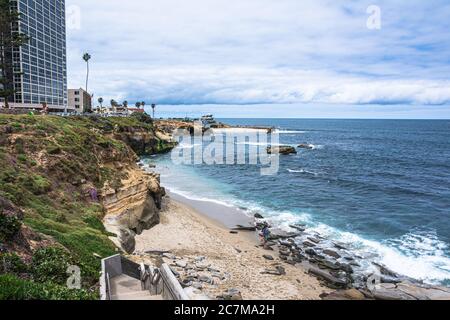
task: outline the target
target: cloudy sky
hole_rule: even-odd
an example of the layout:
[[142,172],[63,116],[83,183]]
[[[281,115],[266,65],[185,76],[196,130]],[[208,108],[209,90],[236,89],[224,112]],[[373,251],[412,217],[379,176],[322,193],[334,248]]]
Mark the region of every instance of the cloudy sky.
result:
[[[430,116],[450,115],[450,2],[446,0],[388,0],[353,1],[325,0],[188,0],[67,0],[68,14],[68,67],[69,87],[84,87],[85,67],[81,57],[85,50],[92,54],[90,87],[96,97],[103,96],[107,102],[111,98],[133,102],[140,100],[162,104],[292,104],[319,110],[339,114],[340,110],[373,110],[373,104],[394,112],[423,109],[430,110]],[[367,23],[371,15],[366,11],[370,5],[377,5],[381,10],[381,29],[368,29]]]

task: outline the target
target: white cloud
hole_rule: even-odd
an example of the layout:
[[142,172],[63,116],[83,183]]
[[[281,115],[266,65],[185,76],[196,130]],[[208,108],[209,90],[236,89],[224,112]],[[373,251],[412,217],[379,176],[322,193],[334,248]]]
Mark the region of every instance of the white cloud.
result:
[[450,6],[446,1],[432,1],[426,2],[415,0],[400,4],[389,1],[378,1],[382,11],[383,27],[379,32],[366,29],[366,8],[372,1],[355,2],[318,0],[301,1],[293,0],[276,1],[272,0],[194,0],[190,1],[164,0],[141,1],[135,0],[67,0],[68,5],[76,4],[81,8],[81,30],[69,30],[68,42],[69,86],[83,86],[85,68],[80,56],[84,50],[92,53],[91,88],[106,98],[155,100],[160,103],[261,103],[306,102],[362,104],[375,103],[450,104],[449,80],[450,66],[446,57],[450,56],[449,33],[447,22]]

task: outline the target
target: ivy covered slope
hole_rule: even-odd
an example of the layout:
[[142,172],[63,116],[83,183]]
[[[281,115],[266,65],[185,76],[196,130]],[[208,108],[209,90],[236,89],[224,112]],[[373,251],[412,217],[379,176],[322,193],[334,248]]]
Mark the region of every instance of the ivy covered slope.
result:
[[[97,286],[101,258],[114,254],[116,250],[102,224],[104,209],[96,194],[105,184],[119,189],[125,174],[120,168],[135,163],[138,155],[166,152],[174,146],[156,136],[151,119],[146,116],[123,118],[60,117],[21,115],[0,115],[0,299],[98,299]],[[82,275],[82,290],[69,290],[66,285],[67,277],[66,270],[69,265],[80,266]]]

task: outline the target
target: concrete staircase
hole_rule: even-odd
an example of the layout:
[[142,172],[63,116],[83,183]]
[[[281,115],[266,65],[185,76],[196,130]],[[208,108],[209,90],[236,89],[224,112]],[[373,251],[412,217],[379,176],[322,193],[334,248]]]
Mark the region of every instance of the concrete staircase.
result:
[[141,287],[141,283],[140,281],[123,274],[110,279],[111,291],[111,300],[163,300],[161,295],[156,296],[152,296],[149,291],[143,291]]

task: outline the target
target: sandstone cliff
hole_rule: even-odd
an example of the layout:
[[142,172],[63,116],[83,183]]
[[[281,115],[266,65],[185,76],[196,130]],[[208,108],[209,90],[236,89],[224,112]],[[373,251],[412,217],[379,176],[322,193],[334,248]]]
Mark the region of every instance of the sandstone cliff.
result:
[[[100,258],[109,256],[118,251],[114,243],[128,252],[134,251],[134,235],[158,223],[161,199],[165,192],[161,186],[157,175],[143,171],[136,163],[141,156],[168,151],[175,145],[160,134],[148,116],[131,117],[127,118],[64,117],[21,115],[0,115],[0,260],[9,260],[14,268],[0,269],[0,296],[35,299],[61,296],[62,291],[66,297],[72,293],[65,291],[64,283],[55,280],[54,272],[45,275],[45,268],[35,269],[35,257],[40,256],[42,263],[58,263],[62,261],[79,266],[83,275],[83,288],[93,288],[97,281],[100,268]],[[60,281],[66,278],[65,264],[58,264],[61,274]],[[18,292],[14,287],[22,285],[25,296],[17,297]],[[58,247],[61,251],[45,250],[49,247]],[[84,292],[77,297],[93,297]],[[106,221],[107,231],[102,221]],[[32,291],[24,288],[33,287]],[[43,292],[50,293],[44,297]]]
[[159,223],[159,211],[161,207],[162,198],[165,194],[165,190],[160,185],[159,175],[152,173],[147,173],[135,165],[130,165],[125,170],[127,178],[121,181],[122,186],[116,190],[107,185],[102,189],[101,200],[106,212],[104,220],[105,226],[108,231],[117,235],[117,238],[111,238],[116,245],[128,253],[132,253],[135,248],[135,236]]

